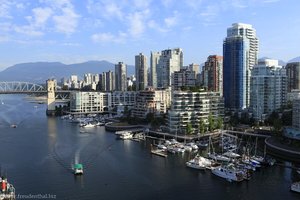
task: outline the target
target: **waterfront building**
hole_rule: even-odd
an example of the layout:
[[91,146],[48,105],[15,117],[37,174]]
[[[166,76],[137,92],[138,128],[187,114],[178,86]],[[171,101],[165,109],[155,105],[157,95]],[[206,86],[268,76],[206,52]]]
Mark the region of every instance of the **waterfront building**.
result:
[[119,63],[115,65],[115,90],[118,91],[126,91],[127,89],[127,69],[126,65],[122,62],[119,62]]
[[146,118],[146,117],[148,113],[152,113],[156,116],[158,116],[166,113],[168,108],[169,108],[171,100],[171,92],[170,88],[166,89],[159,90],[151,88],[146,88],[146,89],[137,93],[136,101],[135,106],[132,112],[132,115],[138,118]]
[[141,53],[140,54],[135,56],[135,68],[136,86],[136,91],[143,90],[147,87],[148,83],[147,78],[147,57]]
[[175,90],[179,90],[183,87],[192,87],[196,86],[196,74],[194,70],[193,71],[193,66],[186,66],[181,68],[180,67],[180,71],[175,71],[172,75],[172,89]]
[[159,52],[151,52],[150,65],[150,77],[149,81],[148,86],[155,88],[157,88],[157,75],[156,70],[158,63],[161,53]]
[[287,74],[288,80],[288,92],[291,92],[293,90],[300,90],[300,61],[298,62],[291,62],[286,65]]
[[135,104],[136,104],[136,100],[137,92],[135,91],[113,91],[111,95],[111,100],[113,109],[115,109],[118,113],[122,113],[126,109],[130,110],[130,109],[134,108]]
[[299,134],[300,130],[300,93],[298,93],[298,96],[294,99],[293,104],[292,122],[293,129],[294,127],[298,132]]
[[171,86],[171,83],[172,75],[175,71],[179,71],[180,69],[183,65],[183,53],[182,49],[178,48],[174,48],[176,49],[171,49],[163,50],[160,55],[158,62],[156,66],[156,74],[157,88],[167,88]]
[[186,128],[188,124],[192,124],[191,125],[193,129],[193,133],[199,133],[199,125],[201,120],[207,124],[209,116],[210,115],[215,119],[219,117],[224,117],[224,100],[222,96],[221,96],[219,92],[213,92],[201,91],[197,92],[187,91],[173,91],[171,98],[171,107],[168,113],[168,125],[170,132],[175,133],[186,133]]
[[206,88],[209,91],[220,92],[221,95],[223,95],[223,56],[213,55],[208,56],[208,57],[202,70],[202,82],[203,82],[202,86]]
[[274,111],[280,108],[287,103],[287,80],[286,69],[283,67],[278,65],[278,60],[266,59],[262,59],[258,61],[258,64],[253,67],[251,76],[250,103],[250,110],[252,113],[254,118],[259,121],[263,121]]
[[250,78],[251,74],[250,72],[253,67],[257,62],[258,50],[258,39],[256,36],[256,30],[252,26],[252,25],[240,23],[234,23],[231,27],[227,29],[227,36],[224,41],[223,46],[223,60],[224,58],[223,66],[223,87],[225,103],[225,107],[232,110],[242,110],[249,107],[250,100]]
[[112,105],[111,98],[111,93],[97,92],[86,92],[74,91],[70,93],[70,112],[73,113],[101,113],[108,111],[109,111]]

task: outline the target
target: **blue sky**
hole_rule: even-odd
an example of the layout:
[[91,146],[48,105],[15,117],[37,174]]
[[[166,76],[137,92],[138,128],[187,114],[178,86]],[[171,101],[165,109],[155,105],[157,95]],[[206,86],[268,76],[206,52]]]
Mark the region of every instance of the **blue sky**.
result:
[[159,51],[169,48],[181,47],[184,52],[184,64],[205,62],[208,55],[215,54],[222,55],[222,42],[226,35],[226,29],[236,22],[249,23],[256,29],[259,40],[259,57],[265,56],[286,61],[300,55],[300,0],[295,0],[0,0],[0,71],[16,63],[42,61],[59,61],[67,64],[82,62],[90,60],[107,60],[113,62],[122,61],[128,64],[134,64],[134,56],[141,52],[150,57],[150,51]]

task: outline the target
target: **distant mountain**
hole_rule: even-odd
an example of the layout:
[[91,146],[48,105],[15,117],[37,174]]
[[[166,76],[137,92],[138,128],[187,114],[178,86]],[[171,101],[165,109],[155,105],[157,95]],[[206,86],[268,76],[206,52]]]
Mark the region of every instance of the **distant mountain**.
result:
[[300,62],[300,56],[295,58],[294,58],[288,61],[288,63],[295,62]]
[[[0,72],[0,81],[25,81],[37,83],[45,83],[46,79],[53,78],[59,80],[64,77],[70,77],[70,75],[77,75],[82,78],[85,73],[90,73],[95,74],[105,72],[110,70],[114,72],[115,64],[104,60],[102,61],[90,61],[81,63],[71,64],[67,65],[59,62],[41,62],[27,63],[17,64],[6,69]],[[127,65],[127,72],[128,76],[134,74],[134,66],[130,65]]]

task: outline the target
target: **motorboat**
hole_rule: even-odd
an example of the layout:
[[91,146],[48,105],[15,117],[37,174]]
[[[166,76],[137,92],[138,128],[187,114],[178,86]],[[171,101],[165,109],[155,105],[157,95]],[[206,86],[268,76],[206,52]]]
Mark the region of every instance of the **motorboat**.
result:
[[157,145],[157,147],[158,149],[167,150],[167,147],[164,145],[161,144]]
[[86,123],[88,124],[84,124],[82,127],[86,128],[90,128],[95,127],[95,125],[91,123]]
[[197,158],[193,158],[195,159],[192,159],[187,162],[186,161],[186,166],[191,168],[204,170],[205,168],[206,170],[206,166],[203,162],[202,163],[200,159]]
[[300,174],[300,169],[296,171],[298,172],[296,173]]
[[131,132],[125,131],[125,133],[124,131],[122,135],[121,133],[119,137],[124,140],[128,139],[132,139],[133,138],[133,134]]
[[220,166],[212,168],[211,171],[214,175],[218,176],[227,180],[231,182],[232,181],[234,181],[239,182],[244,180],[244,174],[241,170],[237,170],[233,165],[223,165],[225,166]]
[[296,182],[292,183],[290,188],[291,190],[292,191],[300,193],[300,181],[298,182]]
[[81,164],[75,164],[74,167],[74,175],[82,175],[83,173],[83,165]]
[[11,126],[9,127],[13,128],[17,128],[17,125],[15,124],[11,124]]
[[8,179],[4,177],[0,177],[0,188],[1,186],[0,199],[3,200],[13,200],[17,199],[15,197],[15,189],[12,184],[11,184],[6,180]]

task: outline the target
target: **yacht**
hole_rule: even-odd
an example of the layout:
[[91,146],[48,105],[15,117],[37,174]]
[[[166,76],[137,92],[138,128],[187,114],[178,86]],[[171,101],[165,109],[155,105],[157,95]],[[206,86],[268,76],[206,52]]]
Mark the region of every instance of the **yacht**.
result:
[[83,173],[83,165],[81,164],[75,164],[74,167],[74,175],[82,175]]
[[120,136],[119,137],[124,140],[128,139],[132,139],[133,138],[133,134],[131,132],[125,131],[124,133],[120,134]]
[[198,155],[196,157],[191,160],[187,162],[186,163],[187,167],[190,167],[196,169],[203,169],[210,168],[212,164],[212,162],[208,159]]
[[191,160],[187,162],[186,161],[186,166],[191,168],[198,169],[206,169],[206,166],[197,159],[193,159]]
[[291,191],[292,191],[300,193],[300,181],[298,182],[296,182],[292,183],[291,188],[290,187]]
[[222,162],[229,162],[230,160],[231,159],[225,156],[220,155],[216,153],[208,153],[208,155],[207,153],[208,157],[214,160]]
[[17,125],[15,124],[11,124],[11,126],[9,127],[13,128],[17,128]]
[[157,145],[157,147],[158,149],[167,150],[167,147],[165,145],[161,144]]
[[221,166],[213,168],[211,170],[214,175],[218,176],[227,180],[231,182],[232,181],[234,181],[239,182],[243,180],[244,174],[242,171],[238,170],[231,165],[224,165],[226,166]]
[[90,128],[95,127],[95,125],[90,123],[88,123],[82,126],[82,127],[86,128]]
[[17,199],[15,197],[15,189],[12,184],[10,184],[7,180],[7,178],[3,177],[1,177],[0,180],[1,190],[0,195],[0,199],[3,200],[13,200]]

